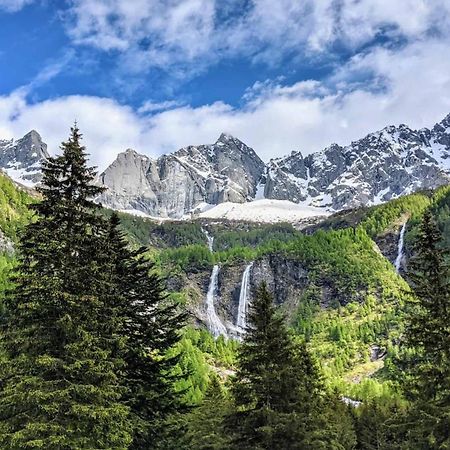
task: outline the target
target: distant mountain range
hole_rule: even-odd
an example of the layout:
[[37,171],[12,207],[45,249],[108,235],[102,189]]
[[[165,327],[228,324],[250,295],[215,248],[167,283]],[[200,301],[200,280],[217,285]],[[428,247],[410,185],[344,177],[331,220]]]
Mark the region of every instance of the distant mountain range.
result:
[[[300,152],[293,152],[288,156],[270,160],[266,165],[255,151],[233,136],[222,134],[213,145],[189,146],[155,159],[142,155],[131,149],[119,154],[116,159],[99,177],[98,182],[108,188],[99,199],[105,206],[159,217],[180,218],[225,202],[243,203],[261,199],[287,200],[309,208],[313,206],[330,212],[365,205],[377,204],[422,189],[434,188],[450,182],[450,114],[431,129],[414,130],[405,125],[387,127],[343,147],[334,143],[323,150],[304,157]],[[37,183],[40,177],[39,168],[43,160],[48,157],[47,146],[36,131],[32,131],[19,140],[0,140],[0,167],[17,181],[29,185]]]

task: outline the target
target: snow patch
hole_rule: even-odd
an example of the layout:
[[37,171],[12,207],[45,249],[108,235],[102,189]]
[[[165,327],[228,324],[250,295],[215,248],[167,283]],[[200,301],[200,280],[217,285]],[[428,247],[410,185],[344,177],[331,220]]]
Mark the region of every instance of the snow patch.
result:
[[223,219],[271,223],[282,222],[294,222],[305,218],[317,216],[326,216],[330,214],[323,209],[309,206],[301,205],[285,200],[262,199],[247,203],[237,203],[227,202],[219,204],[199,214],[200,218]]

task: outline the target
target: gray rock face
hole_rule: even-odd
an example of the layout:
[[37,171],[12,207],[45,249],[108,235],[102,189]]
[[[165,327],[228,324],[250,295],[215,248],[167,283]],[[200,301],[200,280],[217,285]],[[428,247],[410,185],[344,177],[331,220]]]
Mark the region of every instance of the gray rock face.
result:
[[32,185],[37,183],[41,178],[40,166],[43,160],[49,157],[46,144],[42,142],[41,136],[36,131],[32,130],[22,138],[16,141],[12,140],[0,140],[0,167],[12,178],[17,181],[26,185]]
[[327,148],[304,158],[300,153],[293,153],[288,157],[271,160],[268,165],[264,197],[294,201],[313,206],[320,206],[336,211],[359,206],[380,203],[422,189],[434,188],[450,182],[450,115],[431,129],[413,130],[405,125],[387,127],[380,131],[369,135],[344,147],[334,144]]
[[5,253],[10,255],[14,253],[14,246],[12,241],[6,236],[4,234],[0,228],[0,254]]
[[[112,209],[135,210],[152,216],[178,218],[199,209],[202,204],[216,205],[223,202],[245,202],[264,197],[271,199],[288,200],[310,206],[318,206],[333,211],[380,203],[422,189],[434,188],[450,182],[450,114],[431,129],[413,130],[406,125],[390,126],[371,134],[344,147],[334,144],[321,151],[304,157],[299,151],[285,157],[272,159],[266,166],[253,150],[234,137],[224,134],[212,145],[189,146],[172,153],[153,159],[130,150],[118,155],[117,159],[99,176],[99,183],[108,189],[97,199]],[[14,179],[25,184],[33,184],[40,180],[39,165],[48,155],[45,145],[37,132],[33,131],[17,141],[0,141],[0,166]]]
[[216,204],[228,201],[241,203],[250,200],[255,196],[257,184],[264,170],[264,164],[253,150],[234,137],[222,134],[214,145],[188,146],[172,154],[164,155],[155,160],[129,150],[119,155],[115,161],[100,175],[99,180],[108,190],[98,199],[106,206],[117,209],[136,210],[155,216],[179,218],[191,211],[201,203]]

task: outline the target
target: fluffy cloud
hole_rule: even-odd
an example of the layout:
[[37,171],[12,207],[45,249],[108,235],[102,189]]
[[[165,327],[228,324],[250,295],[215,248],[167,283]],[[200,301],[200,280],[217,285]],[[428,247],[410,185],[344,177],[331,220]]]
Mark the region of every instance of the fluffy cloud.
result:
[[0,11],[3,10],[10,13],[19,11],[20,10],[25,6],[34,2],[34,0],[0,0]]
[[72,7],[67,15],[67,29],[74,42],[107,51],[115,50],[122,55],[120,62],[130,70],[138,71],[154,67],[172,70],[175,65],[183,74],[187,71],[197,71],[221,58],[242,56],[275,65],[285,54],[311,57],[328,52],[334,43],[353,49],[373,41],[377,36],[384,35],[392,39],[420,40],[432,33],[449,34],[450,3],[446,0],[288,0],[253,0],[249,2],[238,0],[223,2],[212,0],[103,0],[72,0]]
[[[77,118],[94,163],[103,167],[114,159],[116,153],[131,147],[152,157],[191,144],[212,143],[222,131],[231,133],[250,145],[265,159],[286,154],[293,150],[300,150],[306,154],[324,147],[332,142],[344,144],[365,134],[390,124],[406,123],[416,128],[432,125],[450,112],[450,60],[446,57],[449,41],[429,40],[407,46],[400,51],[380,47],[366,54],[357,56],[326,80],[321,82],[312,80],[288,86],[275,82],[258,83],[245,93],[243,106],[237,109],[222,102],[196,107],[170,105],[173,109],[145,114],[110,99],[81,96],[70,96],[33,104],[27,103],[27,90],[20,90],[0,98],[0,137],[19,137],[33,127],[41,133],[54,153],[59,142],[67,136],[68,128]],[[359,84],[361,73],[372,82]],[[147,107],[152,110],[154,105],[148,102]]]

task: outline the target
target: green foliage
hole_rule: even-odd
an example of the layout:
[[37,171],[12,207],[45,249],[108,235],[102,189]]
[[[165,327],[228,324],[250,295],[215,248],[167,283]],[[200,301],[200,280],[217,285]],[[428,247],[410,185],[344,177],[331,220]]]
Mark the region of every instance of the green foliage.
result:
[[166,249],[156,254],[155,263],[160,270],[164,273],[196,272],[207,269],[213,266],[214,262],[214,256],[205,245],[191,245],[178,248],[174,248]]
[[432,201],[431,197],[431,193],[417,193],[412,195],[404,196],[373,208],[369,212],[366,218],[362,221],[361,226],[372,237],[379,235],[404,215],[412,218],[413,220],[421,216],[427,207],[429,207]]
[[143,217],[121,212],[118,213],[108,209],[103,209],[102,214],[108,218],[115,213],[120,219],[120,228],[126,235],[131,242],[137,245],[148,246],[162,249],[189,245],[202,244],[206,244],[206,238],[200,224],[196,222],[159,222],[154,219]]
[[23,190],[16,187],[12,181],[5,175],[0,172],[0,230],[4,232],[10,239],[16,241],[18,230],[23,228],[24,225],[30,220],[31,212],[28,207],[34,200],[30,195]]
[[81,136],[75,127],[68,141],[63,144],[63,155],[46,161],[43,168],[42,202],[34,205],[38,218],[27,226],[20,245],[19,261],[13,289],[5,299],[6,319],[1,324],[1,345],[5,358],[0,363],[0,445],[2,449],[43,448],[50,449],[73,448],[96,448],[123,449],[129,445],[132,438],[128,407],[120,401],[123,390],[118,376],[124,363],[116,351],[124,345],[124,338],[118,334],[118,321],[112,303],[114,299],[104,281],[105,268],[101,263],[101,223],[95,213],[97,206],[90,200],[102,190],[92,185],[95,171],[86,167],[86,155],[79,142]]
[[222,336],[215,340],[211,334],[206,330],[192,327],[186,327],[182,338],[178,344],[170,351],[169,356],[178,356],[179,360],[175,369],[175,373],[180,375],[187,374],[186,376],[175,383],[176,389],[183,394],[183,399],[186,404],[191,405],[196,405],[200,403],[207,388],[211,375],[214,371],[223,372],[235,366],[236,351],[239,345],[237,341],[230,340],[226,341]]
[[321,429],[320,393],[322,388],[321,379],[314,363],[306,349],[305,345],[294,341],[283,324],[283,318],[276,314],[273,299],[263,284],[258,290],[254,297],[248,319],[249,325],[242,345],[238,353],[237,370],[236,375],[232,382],[232,391],[236,410],[228,418],[228,428],[232,441],[232,448],[241,449],[261,449],[288,448],[297,449],[313,447],[314,442],[327,439],[325,430]]
[[187,443],[186,448],[200,450],[225,450],[230,449],[230,443],[227,434],[224,429],[224,420],[231,407],[230,401],[217,376],[212,375],[206,392],[201,404],[190,413],[187,418],[188,425],[186,436]]
[[272,241],[286,242],[296,238],[301,234],[294,229],[292,225],[287,223],[279,223],[260,226],[256,226],[250,229],[241,230],[229,229],[214,231],[214,250],[221,252],[234,248],[257,247]]
[[442,248],[442,235],[433,218],[431,211],[427,211],[422,220],[415,249],[415,256],[410,260],[408,277],[415,296],[408,302],[410,309],[406,329],[406,347],[412,350],[413,359],[402,360],[405,365],[403,383],[407,395],[414,401],[409,419],[415,425],[410,433],[412,443],[416,442],[419,448],[450,448],[449,422],[450,416],[450,267],[448,259],[448,250]]
[[87,167],[85,150],[80,144],[81,135],[75,126],[68,141],[62,144],[63,155],[46,160],[43,168],[42,201],[33,205],[36,219],[27,225],[18,249],[18,262],[13,283],[5,298],[5,313],[1,320],[0,380],[0,445],[2,449],[42,448],[51,449],[91,448],[102,449],[141,449],[154,448],[166,419],[181,408],[180,396],[172,386],[178,378],[171,372],[179,360],[166,354],[179,340],[179,331],[183,318],[163,291],[160,279],[154,274],[152,264],[144,257],[145,249],[130,250],[119,229],[119,219],[114,214],[107,223],[97,212],[99,208],[92,200],[103,190],[93,184],[95,171]]

